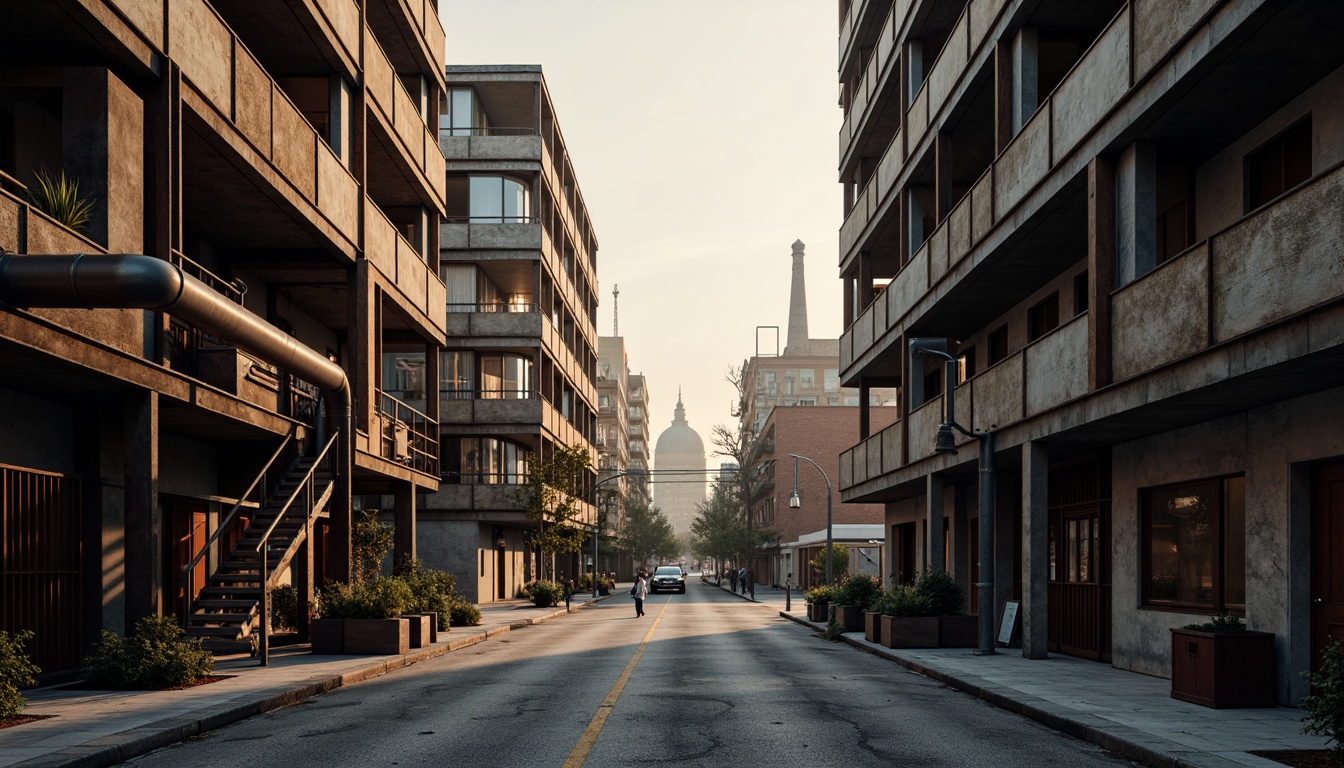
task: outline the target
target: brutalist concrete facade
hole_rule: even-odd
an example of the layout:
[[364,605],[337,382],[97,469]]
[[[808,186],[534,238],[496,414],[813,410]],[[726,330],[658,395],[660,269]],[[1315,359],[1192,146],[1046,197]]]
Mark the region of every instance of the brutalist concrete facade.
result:
[[[448,343],[442,355],[440,389],[443,485],[428,498],[421,519],[421,553],[428,564],[451,571],[467,598],[479,602],[513,598],[523,583],[552,572],[573,578],[586,567],[590,551],[544,563],[532,540],[533,526],[516,494],[528,476],[528,455],[548,455],[559,446],[583,446],[596,465],[598,339],[595,327],[597,300],[597,243],[540,67],[525,65],[447,67],[447,93],[440,111],[439,148],[446,160],[447,207],[439,244],[445,290]],[[592,499],[584,499],[582,518],[587,526],[596,520]]]
[[[437,243],[444,202],[444,164],[432,129],[443,80],[444,37],[434,2],[351,2],[317,5],[189,0],[54,2],[18,0],[0,7],[5,39],[0,65],[0,246],[20,263],[26,255],[135,253],[163,259],[345,369],[355,403],[346,484],[340,484],[292,567],[291,580],[313,583],[348,577],[351,494],[388,493],[397,497],[398,553],[414,554],[414,492],[438,488],[437,401],[418,413],[392,395],[380,367],[381,346],[390,339],[436,354],[446,337]],[[17,296],[0,310],[0,457],[5,487],[1,629],[38,631],[32,648],[47,673],[73,668],[102,628],[124,631],[139,617],[181,612],[184,564],[199,551],[287,435],[307,446],[329,437],[320,425],[324,397],[310,383],[164,312],[135,309],[25,309]],[[67,227],[28,198],[40,170],[74,179],[93,204],[87,227]],[[201,579],[215,572],[243,525],[237,519],[199,566]],[[241,505],[242,517],[256,515],[254,501]],[[284,473],[270,473],[268,492]]]
[[967,585],[978,580],[977,442],[958,434],[956,455],[934,452],[944,409],[941,362],[908,355],[910,338],[940,338],[957,362],[955,405],[958,424],[997,436],[994,616],[1008,599],[1022,600],[1022,651],[1032,659],[1062,651],[1153,675],[1170,676],[1170,628],[1203,621],[1219,611],[1243,615],[1250,628],[1275,633],[1278,699],[1293,704],[1306,692],[1301,675],[1336,621],[1331,564],[1341,559],[1330,537],[1341,483],[1344,328],[1339,166],[1344,157],[1344,53],[1335,40],[1344,8],[1321,2],[1132,2],[1035,3],[1006,0],[846,0],[840,6],[841,172],[847,214],[840,235],[848,328],[840,343],[845,386],[901,385],[900,420],[883,430],[860,430],[859,442],[841,455],[840,484],[845,501],[885,502],[888,550],[907,550],[925,567],[946,567]]

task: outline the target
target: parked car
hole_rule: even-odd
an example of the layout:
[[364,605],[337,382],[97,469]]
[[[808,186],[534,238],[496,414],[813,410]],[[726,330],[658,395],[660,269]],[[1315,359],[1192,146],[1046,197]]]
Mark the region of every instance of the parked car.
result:
[[683,595],[686,591],[686,585],[684,571],[678,566],[658,566],[650,582],[650,591],[657,594],[660,590],[669,591],[675,590]]

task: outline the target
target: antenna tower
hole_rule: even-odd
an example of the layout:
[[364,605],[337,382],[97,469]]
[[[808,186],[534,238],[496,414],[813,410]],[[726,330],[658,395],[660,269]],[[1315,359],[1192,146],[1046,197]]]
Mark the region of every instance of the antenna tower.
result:
[[617,284],[613,284],[613,336],[619,336],[618,298],[619,294],[619,288]]

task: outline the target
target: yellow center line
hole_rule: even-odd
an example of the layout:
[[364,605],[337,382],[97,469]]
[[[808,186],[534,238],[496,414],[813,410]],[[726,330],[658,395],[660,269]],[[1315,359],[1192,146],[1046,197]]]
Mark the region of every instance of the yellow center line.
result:
[[639,647],[598,708],[594,716],[564,763],[564,768],[581,768],[584,764],[625,686],[632,674],[671,601],[666,600],[659,614],[644,637]]

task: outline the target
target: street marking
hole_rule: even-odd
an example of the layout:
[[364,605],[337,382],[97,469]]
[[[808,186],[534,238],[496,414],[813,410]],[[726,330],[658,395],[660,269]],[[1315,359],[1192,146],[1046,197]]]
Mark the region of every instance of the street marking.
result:
[[633,672],[671,601],[664,601],[663,607],[645,635],[639,647],[598,708],[594,716],[563,765],[564,768],[582,768],[616,702]]

